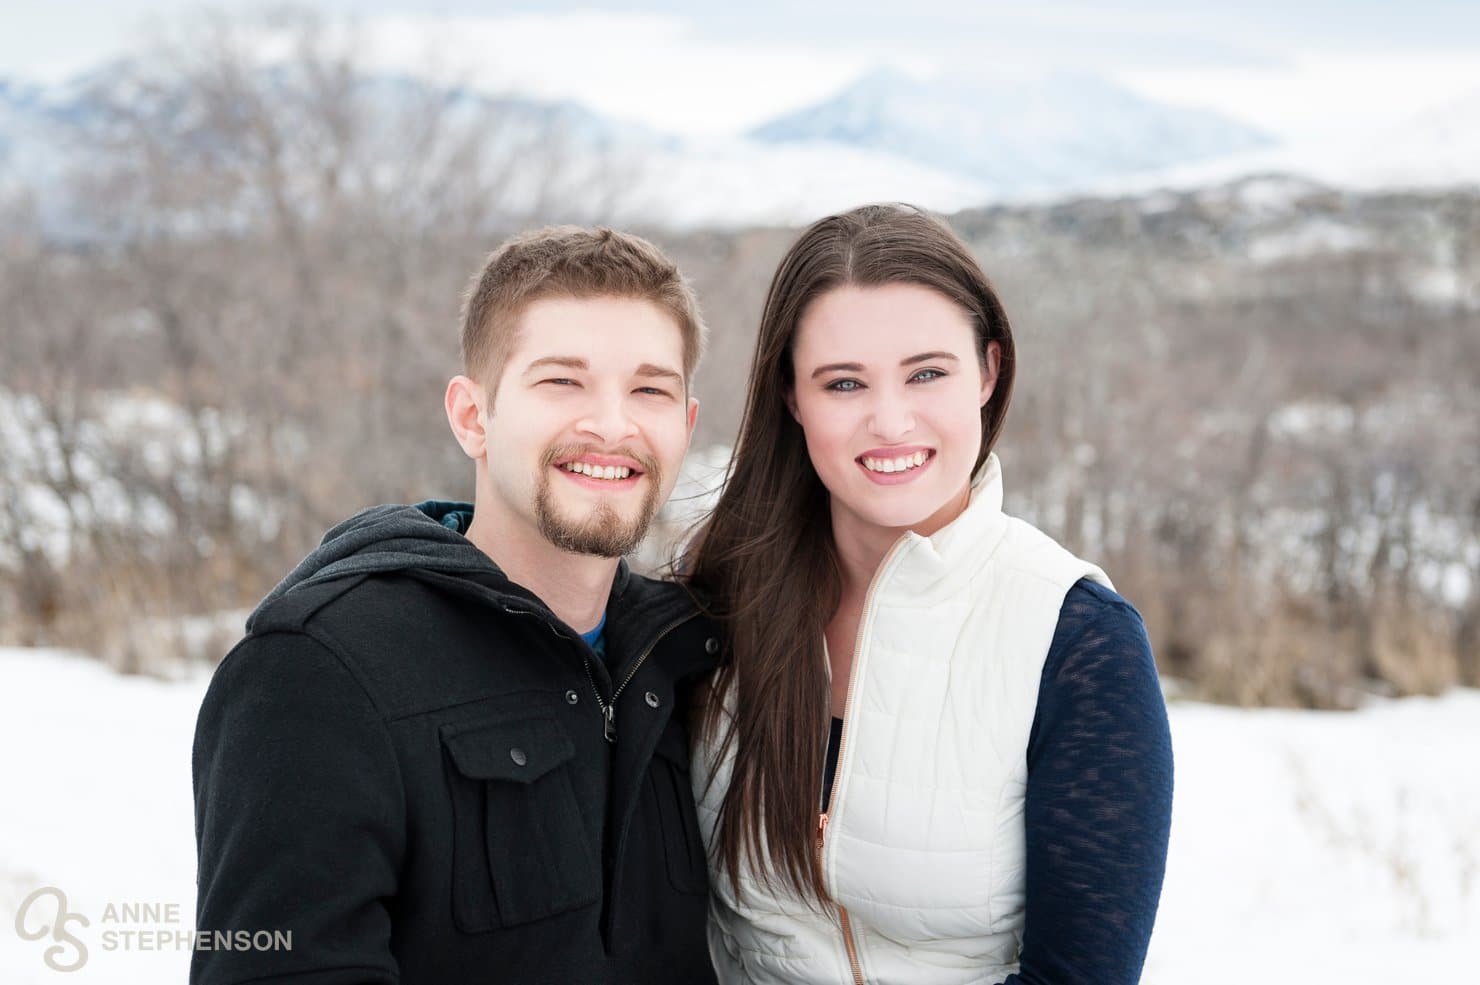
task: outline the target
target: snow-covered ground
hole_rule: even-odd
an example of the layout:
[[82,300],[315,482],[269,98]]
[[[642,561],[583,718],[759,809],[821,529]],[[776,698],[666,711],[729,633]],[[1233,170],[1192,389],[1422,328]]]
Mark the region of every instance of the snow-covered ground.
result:
[[[1460,691],[1442,698],[1376,702],[1358,713],[1243,711],[1178,702],[1172,705],[1178,791],[1168,877],[1145,975],[1145,985],[1357,985],[1412,981],[1474,981],[1480,925],[1480,692]],[[0,649],[0,747],[5,763],[0,825],[0,981],[13,985],[71,982],[150,983],[184,981],[188,952],[122,950],[122,929],[187,931],[193,926],[194,850],[190,786],[190,749],[194,718],[208,677],[170,683],[119,677],[96,662],[52,651]],[[42,885],[63,889],[70,910],[91,920],[65,926],[89,951],[86,965],[66,975],[42,964],[46,947],[58,947],[57,963],[74,964],[80,953],[69,941],[22,940],[14,926],[21,901]],[[142,922],[106,922],[108,906],[176,907]],[[56,900],[44,898],[31,908],[26,925],[34,931],[55,918]],[[117,947],[104,947],[109,930]]]

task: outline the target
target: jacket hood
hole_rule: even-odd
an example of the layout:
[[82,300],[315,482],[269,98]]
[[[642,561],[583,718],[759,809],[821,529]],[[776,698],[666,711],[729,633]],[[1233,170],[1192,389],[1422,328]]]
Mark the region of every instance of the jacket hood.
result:
[[470,503],[428,501],[414,505],[381,505],[365,509],[328,530],[319,545],[294,568],[258,605],[246,623],[249,631],[261,610],[290,592],[322,582],[352,576],[414,569],[458,576],[489,576],[508,583],[495,563],[464,536],[474,509]]
[[[316,548],[261,600],[247,620],[246,631],[251,634],[264,611],[292,592],[329,581],[357,576],[404,572],[471,599],[493,600],[503,607],[539,613],[554,623],[560,622],[540,597],[508,578],[495,562],[465,536],[474,513],[472,503],[431,500],[413,505],[380,505],[361,511],[330,529]],[[613,577],[607,609],[619,604],[625,615],[624,624],[637,613],[639,626],[653,620],[665,622],[704,603],[691,587],[677,583],[633,576],[626,559],[620,559]],[[622,627],[608,623],[608,631],[622,635]]]

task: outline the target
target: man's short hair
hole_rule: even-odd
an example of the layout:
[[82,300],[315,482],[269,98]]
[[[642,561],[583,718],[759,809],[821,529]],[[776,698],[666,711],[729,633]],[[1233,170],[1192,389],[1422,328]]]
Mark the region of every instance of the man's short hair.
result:
[[532,302],[551,297],[589,298],[613,297],[648,300],[672,315],[680,329],[683,345],[683,374],[689,382],[704,348],[706,331],[694,291],[675,266],[656,246],[642,238],[603,227],[553,226],[517,235],[496,249],[470,284],[463,306],[461,344],[465,374],[495,388],[514,345],[519,317]]

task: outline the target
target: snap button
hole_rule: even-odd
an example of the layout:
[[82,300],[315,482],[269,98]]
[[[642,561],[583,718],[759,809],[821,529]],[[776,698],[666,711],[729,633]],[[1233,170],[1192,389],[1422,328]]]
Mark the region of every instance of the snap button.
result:
[[510,757],[515,764],[522,767],[527,764],[527,754],[521,749],[516,747],[510,750]]
[[566,691],[565,698],[568,704],[573,705],[577,704],[579,699],[578,693],[573,689]]
[[715,637],[711,637],[705,640],[705,650],[707,654],[714,655],[719,651],[719,642]]
[[660,699],[653,691],[647,691],[645,694],[645,700],[649,707],[656,708],[660,706]]

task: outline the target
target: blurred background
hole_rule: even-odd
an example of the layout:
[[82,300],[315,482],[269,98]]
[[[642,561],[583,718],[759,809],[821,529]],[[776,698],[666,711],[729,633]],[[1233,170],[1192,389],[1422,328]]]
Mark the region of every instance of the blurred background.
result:
[[[193,717],[212,667],[240,635],[245,612],[336,520],[375,502],[471,497],[471,468],[447,432],[440,395],[457,362],[457,312],[466,280],[507,234],[549,222],[614,223],[657,241],[698,286],[712,340],[696,385],[703,407],[688,473],[637,563],[656,567],[722,481],[765,289],[776,261],[806,222],[869,200],[904,200],[940,212],[977,253],[1013,320],[1021,365],[1002,446],[1008,508],[1104,567],[1145,616],[1172,705],[1179,791],[1168,882],[1145,980],[1155,984],[1459,979],[1480,924],[1480,534],[1480,6],[1271,1],[1208,8],[1143,0],[1116,5],[893,4],[465,3],[321,2],[292,8],[131,1],[9,7],[0,17],[0,751],[10,806],[0,809],[0,915],[12,920],[35,887],[55,884],[94,919],[82,981],[183,980],[186,955],[104,949],[108,902],[177,902],[189,927],[194,871],[188,756]],[[0,929],[0,972],[7,981],[54,981],[37,944]]]

